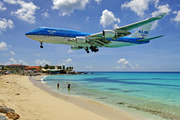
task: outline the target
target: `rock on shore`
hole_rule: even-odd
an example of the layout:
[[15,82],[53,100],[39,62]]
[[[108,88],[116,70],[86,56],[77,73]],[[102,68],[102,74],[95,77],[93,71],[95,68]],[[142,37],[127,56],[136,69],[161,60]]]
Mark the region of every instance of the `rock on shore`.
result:
[[0,120],[6,120],[8,119],[4,116],[0,115]]

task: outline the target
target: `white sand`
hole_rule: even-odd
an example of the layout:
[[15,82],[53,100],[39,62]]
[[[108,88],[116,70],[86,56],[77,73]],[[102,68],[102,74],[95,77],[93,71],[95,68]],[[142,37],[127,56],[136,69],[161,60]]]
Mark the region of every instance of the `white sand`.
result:
[[[81,99],[79,101],[78,98],[71,98],[69,97],[61,99],[52,95],[45,91],[39,88],[34,86],[32,82],[29,80],[27,76],[11,75],[7,75],[5,76],[1,76],[0,79],[0,106],[4,104],[8,107],[13,109],[20,115],[20,119],[23,120],[106,120],[110,119],[115,120],[134,120],[134,118],[130,118],[130,117],[120,112],[109,108],[100,104],[86,101]],[[20,95],[16,95],[16,93],[20,93]],[[6,115],[1,113],[0,113],[0,115]],[[8,82],[10,83],[5,83]]]

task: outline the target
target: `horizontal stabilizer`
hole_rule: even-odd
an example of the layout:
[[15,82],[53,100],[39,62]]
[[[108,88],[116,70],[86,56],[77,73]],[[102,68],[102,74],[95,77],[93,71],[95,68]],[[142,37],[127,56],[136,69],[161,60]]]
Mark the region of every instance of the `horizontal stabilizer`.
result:
[[165,36],[164,35],[160,35],[160,36],[153,37],[145,39],[138,40],[136,41],[142,42],[146,42],[150,40],[155,39],[161,37]]

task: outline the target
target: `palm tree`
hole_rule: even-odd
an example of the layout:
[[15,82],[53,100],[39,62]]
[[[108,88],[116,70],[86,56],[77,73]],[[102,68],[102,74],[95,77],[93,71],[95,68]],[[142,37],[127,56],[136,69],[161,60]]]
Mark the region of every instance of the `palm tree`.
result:
[[58,69],[62,69],[62,67],[60,66],[58,66]]
[[47,68],[49,67],[47,63],[45,66],[45,69],[49,69]]
[[65,70],[65,65],[63,65],[63,70]]

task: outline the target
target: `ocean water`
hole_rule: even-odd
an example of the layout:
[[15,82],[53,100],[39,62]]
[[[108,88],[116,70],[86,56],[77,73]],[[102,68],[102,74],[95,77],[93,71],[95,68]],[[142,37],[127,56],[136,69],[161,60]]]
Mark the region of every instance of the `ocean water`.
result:
[[[53,75],[47,76],[44,80],[45,85],[56,91],[64,94],[76,96],[81,97],[95,101],[115,108],[130,114],[138,118],[143,119],[156,119],[154,120],[161,119],[167,119],[180,120],[180,73],[167,73],[169,72],[164,73],[148,72],[149,73],[143,72],[95,72],[92,74],[66,75]],[[71,84],[71,88],[68,90],[66,81],[67,82]],[[60,85],[59,89],[57,89],[57,83],[61,84]]]

